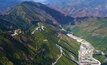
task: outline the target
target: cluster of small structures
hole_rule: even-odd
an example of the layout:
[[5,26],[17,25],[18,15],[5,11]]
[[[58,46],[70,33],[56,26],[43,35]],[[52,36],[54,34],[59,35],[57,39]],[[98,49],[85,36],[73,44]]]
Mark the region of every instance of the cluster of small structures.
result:
[[84,44],[81,44],[79,52],[79,61],[80,65],[89,65],[87,64],[96,65],[101,65],[101,63],[97,60],[93,58],[93,54],[94,48],[90,45],[84,42]]
[[93,46],[88,42],[82,39],[71,34],[67,34],[68,36],[76,40],[77,40],[77,42],[81,43],[80,50],[78,51],[79,53],[79,65],[101,65],[101,62],[96,59],[93,58],[93,53],[94,55],[93,51],[95,50]]
[[95,55],[99,55],[106,56],[106,54],[100,50],[95,50],[94,53]]
[[42,31],[43,30],[44,32],[44,28],[47,28],[42,25],[41,26],[39,22],[38,24],[38,28],[37,26],[32,33],[33,35],[35,32],[36,31]]
[[18,29],[13,31],[15,32],[12,34],[11,35],[11,36],[15,36],[21,33],[21,31],[22,30]]

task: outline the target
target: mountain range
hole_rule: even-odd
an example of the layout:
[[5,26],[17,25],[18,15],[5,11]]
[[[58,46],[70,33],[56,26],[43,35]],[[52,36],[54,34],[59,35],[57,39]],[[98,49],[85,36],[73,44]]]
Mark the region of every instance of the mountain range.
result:
[[[91,43],[95,48],[95,50],[93,54],[94,58],[99,60],[100,61],[102,65],[107,65],[107,41],[107,30],[106,32],[107,26],[107,18],[105,17],[81,17],[73,18],[76,16],[70,17],[72,16],[68,15],[65,13],[58,11],[58,9],[52,8],[54,6],[50,6],[49,3],[48,4],[48,6],[40,3],[38,3],[31,1],[24,1],[26,2],[22,2],[14,6],[12,4],[12,8],[8,9],[10,10],[5,11],[5,14],[1,14],[0,17],[0,65],[78,65],[79,63],[78,55],[79,56],[78,52],[81,44],[74,39],[69,37],[67,34],[69,33],[84,39]],[[59,3],[56,5],[55,3],[55,7],[56,7],[59,6],[61,2],[65,3],[69,1],[70,4],[71,0],[69,0],[65,2],[65,0],[59,1],[58,0],[56,1],[51,0],[47,2],[53,2]],[[88,2],[88,0],[78,0],[78,3],[86,1]],[[73,0],[72,0],[72,3],[73,1],[75,6],[77,1]],[[90,0],[91,3],[91,1],[93,2],[95,0]],[[98,52],[96,54],[96,51],[100,51]],[[90,7],[92,6],[90,5],[89,5]],[[100,3],[103,1],[99,2]],[[103,55],[102,53],[103,51]]]
[[56,9],[64,13],[73,17],[87,17],[91,16],[96,17],[107,17],[107,11],[106,13],[107,9],[107,0],[96,0],[98,1],[94,0],[60,0],[62,1],[58,0],[47,0],[46,3],[47,5]]
[[[107,15],[107,11],[106,13],[107,7],[107,1],[105,0],[96,0],[98,1],[94,0],[60,0],[62,1],[58,0],[47,0],[41,3],[45,3],[43,4],[47,5],[57,10],[58,10],[63,13],[67,15],[69,15],[73,17],[91,17],[89,16],[98,17],[106,17]],[[1,4],[0,9],[0,14],[2,11],[2,13],[7,10],[9,10],[9,8],[11,8],[16,5],[23,1],[29,1],[27,0],[14,0],[16,1],[12,0],[7,1],[9,0],[7,0],[3,1],[5,0],[1,0],[0,3]],[[94,14],[91,14],[92,13]]]

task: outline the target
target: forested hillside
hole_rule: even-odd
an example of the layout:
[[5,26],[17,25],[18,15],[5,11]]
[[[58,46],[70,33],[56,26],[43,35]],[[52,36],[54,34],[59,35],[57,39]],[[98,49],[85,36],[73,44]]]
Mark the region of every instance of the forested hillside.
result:
[[[74,40],[70,38],[65,34],[63,33],[65,32],[60,29],[61,25],[60,27],[61,24],[71,22],[69,21],[73,19],[72,18],[68,16],[69,17],[65,16],[59,12],[46,6],[39,3],[29,2],[24,2],[14,7],[8,11],[6,15],[0,15],[0,65],[50,65],[56,61],[59,56],[61,56],[61,58],[57,61],[57,65],[61,64],[62,65],[69,65],[71,64],[76,65],[77,63],[72,60],[71,54],[75,59],[77,62],[78,58],[78,54],[79,46],[80,44]],[[67,22],[64,21],[67,20]],[[56,13],[58,14],[53,14]]]

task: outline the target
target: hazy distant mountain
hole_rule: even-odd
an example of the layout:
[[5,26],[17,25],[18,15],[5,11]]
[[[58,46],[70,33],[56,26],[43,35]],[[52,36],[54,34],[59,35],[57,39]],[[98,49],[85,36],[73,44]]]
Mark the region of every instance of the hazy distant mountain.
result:
[[60,10],[60,11],[65,13],[74,17],[79,17],[90,16],[105,17],[107,16],[107,0],[48,0],[46,1],[47,5],[48,5],[57,9]]
[[46,0],[0,0],[0,13],[4,12],[10,8],[18,4],[23,1],[31,1],[40,2],[42,3]]
[[11,7],[12,7],[20,2],[20,0],[0,0],[0,12],[2,12],[6,10]]

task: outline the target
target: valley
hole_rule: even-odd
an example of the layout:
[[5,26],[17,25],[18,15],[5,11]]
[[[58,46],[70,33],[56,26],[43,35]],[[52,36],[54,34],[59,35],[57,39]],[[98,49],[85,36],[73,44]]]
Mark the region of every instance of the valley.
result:
[[[102,64],[103,65],[104,64],[105,65],[107,61],[106,62],[107,56],[106,58],[107,52],[106,51],[107,47],[106,49],[107,38],[107,34],[105,33],[107,33],[106,29],[107,25],[106,27],[107,23],[107,21],[106,23],[107,19],[105,18],[97,18],[93,17],[95,18],[91,17],[86,18],[84,20],[84,18],[77,21],[76,21],[75,25],[71,25],[69,24],[64,26],[66,30],[71,31],[73,34],[74,35],[81,38],[86,40],[92,44],[90,45],[94,45],[92,46],[96,48],[94,49],[98,49],[94,51],[93,56],[95,58],[99,60]],[[82,40],[77,40],[80,41]]]
[[[1,5],[3,5],[10,2],[11,4],[8,7],[8,5],[2,9],[0,11],[3,14],[0,14],[0,65],[91,65],[107,65],[107,38],[107,19],[105,9],[106,11],[105,2],[107,1],[101,2],[100,0],[92,6],[91,4],[96,1],[92,0],[91,1],[85,0],[80,0],[82,1],[74,0],[67,0],[69,1],[63,0],[62,1],[56,0],[58,1],[50,0],[48,1],[49,3],[44,2],[44,4],[36,2],[30,1],[26,1],[22,2],[20,1],[16,1],[16,4],[13,0],[7,1],[7,0]],[[93,11],[97,7],[102,9],[103,11],[98,10],[100,9],[95,10],[95,14]],[[90,9],[88,10],[83,10],[83,9],[88,7]],[[11,7],[8,11],[3,11],[8,8]],[[102,3],[104,3],[101,7],[98,5]],[[51,7],[50,2],[54,3]],[[60,10],[53,8],[53,6],[59,9]],[[91,12],[90,8],[94,8]],[[80,6],[78,6],[82,3],[85,3]],[[74,5],[70,8],[68,8],[72,5]],[[91,13],[93,13],[94,14],[88,15]],[[81,8],[81,9],[78,10],[78,8]],[[69,7],[68,5],[67,3],[69,3]],[[73,4],[70,3],[73,2]],[[11,1],[13,2],[12,4]],[[56,5],[57,2],[57,7]],[[63,4],[64,6],[61,5]],[[84,8],[82,9],[83,6]],[[68,11],[70,12],[65,12]]]

